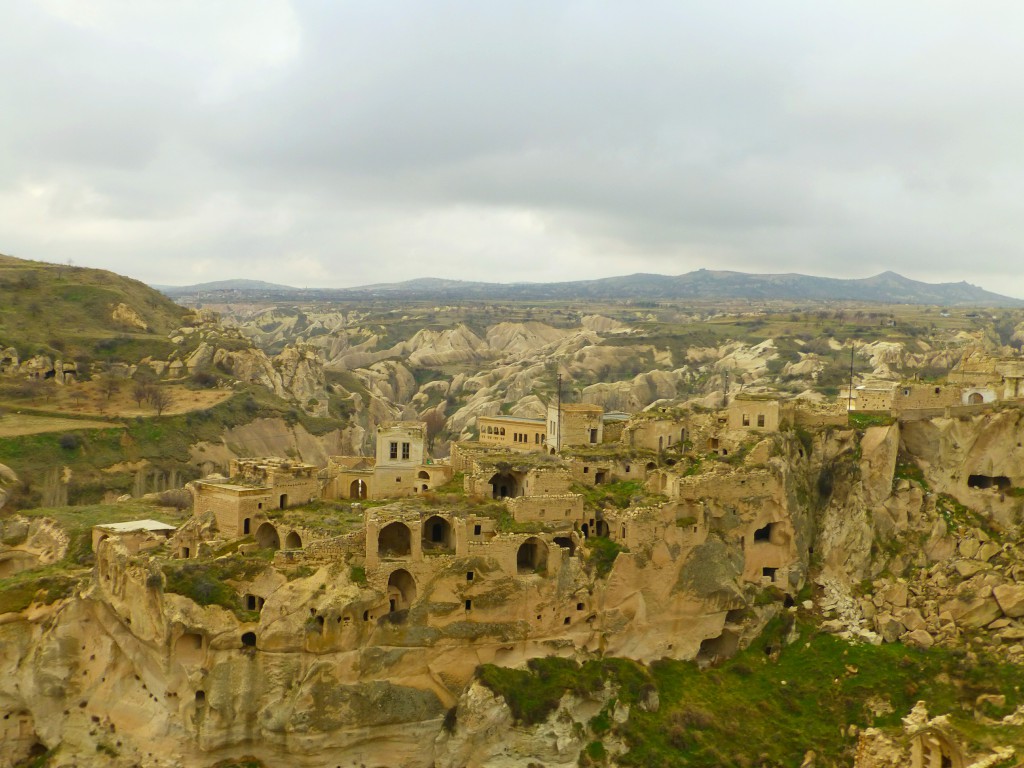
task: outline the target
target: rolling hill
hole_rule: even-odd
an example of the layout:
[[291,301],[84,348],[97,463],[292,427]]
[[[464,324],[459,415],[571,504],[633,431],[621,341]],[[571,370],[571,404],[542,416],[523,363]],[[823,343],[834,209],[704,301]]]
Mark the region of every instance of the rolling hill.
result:
[[38,353],[71,358],[85,356],[136,361],[148,354],[157,355],[171,346],[166,334],[178,327],[189,312],[159,292],[140,282],[108,271],[25,260],[0,254],[0,348],[15,347],[22,358]]
[[393,283],[376,284],[346,289],[300,289],[242,280],[163,289],[169,295],[182,298],[225,299],[260,298],[274,300],[365,300],[370,299],[445,300],[449,301],[468,300],[700,300],[727,299],[821,301],[849,300],[874,303],[1009,307],[1024,306],[1024,300],[993,293],[965,282],[932,284],[910,279],[890,271],[862,279],[841,279],[794,274],[757,274],[703,269],[676,276],[641,273],[593,280],[550,283],[494,283],[425,278]]

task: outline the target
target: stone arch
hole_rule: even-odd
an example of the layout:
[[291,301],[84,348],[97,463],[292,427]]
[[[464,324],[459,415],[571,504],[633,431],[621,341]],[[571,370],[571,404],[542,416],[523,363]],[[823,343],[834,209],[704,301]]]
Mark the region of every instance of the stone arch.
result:
[[423,550],[449,550],[454,548],[454,540],[452,526],[448,520],[438,515],[434,515],[423,522],[422,530]]
[[285,542],[285,549],[301,549],[303,545],[300,535],[295,531],[290,531],[286,537]]
[[425,470],[420,470],[417,475],[417,478],[423,480],[430,480],[430,473]]
[[973,392],[968,396],[967,401],[968,405],[976,405],[984,403],[984,398],[982,394],[978,392]]
[[387,593],[390,611],[407,610],[416,599],[416,586],[415,581],[411,574],[405,569],[398,569],[390,574],[388,582]]
[[101,534],[96,543],[95,551],[99,552],[98,551],[101,544],[109,538],[109,535],[105,534]]
[[349,497],[353,499],[358,499],[362,500],[367,498],[368,487],[366,482],[362,479],[356,479],[350,484],[349,493]]
[[492,498],[497,499],[509,497],[517,497],[522,495],[522,477],[520,473],[508,472],[498,472],[493,475],[488,482],[492,489]]
[[256,530],[255,537],[257,544],[260,548],[267,548],[277,550],[281,547],[280,537],[276,528],[268,522],[264,522]]
[[242,634],[241,637],[241,642],[243,647],[256,647],[257,638],[255,632],[250,631]]
[[931,768],[933,766],[939,766],[953,768],[963,768],[964,760],[961,750],[948,736],[935,728],[926,728],[914,734],[911,744],[911,767]]
[[648,462],[645,467],[645,468],[647,472],[651,472],[657,469],[657,465],[656,463],[652,461],[653,462]]
[[378,537],[378,553],[380,557],[409,557],[411,553],[411,533],[409,527],[403,522],[392,522],[380,530]]
[[537,537],[530,537],[518,547],[516,561],[518,574],[525,574],[543,571],[546,567],[548,551],[547,544]]

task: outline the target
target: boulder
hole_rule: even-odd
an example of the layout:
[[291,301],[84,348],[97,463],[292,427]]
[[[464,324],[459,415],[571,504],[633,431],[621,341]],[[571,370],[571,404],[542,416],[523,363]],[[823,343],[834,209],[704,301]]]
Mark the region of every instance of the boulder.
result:
[[994,588],[993,594],[1003,614],[1009,617],[1014,618],[1024,616],[1024,584],[1004,584]]
[[934,639],[926,630],[919,629],[908,633],[902,638],[905,644],[926,649],[934,645]]
[[896,642],[906,629],[892,614],[884,613],[875,617],[875,624],[876,630],[881,636],[884,642],[891,643]]

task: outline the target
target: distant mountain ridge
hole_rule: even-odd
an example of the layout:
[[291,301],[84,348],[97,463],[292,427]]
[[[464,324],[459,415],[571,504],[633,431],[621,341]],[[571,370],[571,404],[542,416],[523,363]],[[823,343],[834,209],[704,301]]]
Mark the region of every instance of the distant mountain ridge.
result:
[[346,289],[298,289],[258,281],[234,280],[181,287],[160,287],[170,297],[235,298],[350,300],[378,298],[458,300],[553,300],[592,299],[625,300],[731,299],[832,301],[840,300],[903,304],[1015,307],[1024,306],[1024,300],[993,293],[963,281],[955,283],[927,283],[910,279],[891,271],[860,279],[827,278],[794,273],[778,274],[758,274],[703,269],[676,276],[643,273],[591,280],[548,283],[494,283],[424,278],[395,283],[381,283]]
[[191,295],[195,293],[207,291],[265,291],[269,290],[284,291],[296,291],[301,289],[286,285],[271,283],[263,281],[246,279],[231,279],[183,286],[151,285],[151,287],[168,295]]

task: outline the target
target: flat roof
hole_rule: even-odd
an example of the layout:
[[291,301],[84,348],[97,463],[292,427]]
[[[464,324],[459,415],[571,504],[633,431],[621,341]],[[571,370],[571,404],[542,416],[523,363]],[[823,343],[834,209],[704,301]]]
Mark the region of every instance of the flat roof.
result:
[[149,519],[116,523],[98,524],[96,527],[115,532],[152,531],[171,531],[176,530],[175,526]]
[[210,488],[218,488],[234,492],[255,491],[268,492],[272,490],[272,487],[264,485],[245,485],[233,483],[214,481],[207,481],[201,480],[195,482],[200,485]]
[[482,415],[477,417],[479,419],[488,419],[506,421],[512,421],[543,425],[546,425],[546,420],[541,418],[526,417],[522,417],[507,415]]

